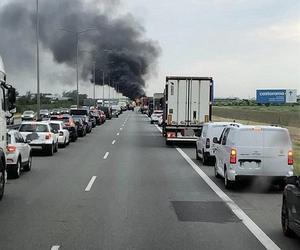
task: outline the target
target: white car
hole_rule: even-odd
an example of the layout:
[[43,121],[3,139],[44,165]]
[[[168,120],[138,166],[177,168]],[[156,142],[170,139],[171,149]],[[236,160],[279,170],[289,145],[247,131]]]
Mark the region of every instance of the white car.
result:
[[163,116],[163,110],[154,110],[151,116],[151,124],[155,123],[159,121],[159,118]]
[[207,123],[204,123],[202,129],[200,137],[197,139],[196,144],[196,157],[198,160],[202,160],[202,161],[204,165],[213,164],[215,160],[215,145],[213,142],[213,138],[215,137],[219,138],[224,128],[229,125],[233,123],[231,122],[211,122]]
[[51,156],[58,150],[58,142],[59,132],[56,130],[51,128],[49,123],[45,121],[41,121],[43,122],[22,122],[20,126],[19,131],[23,137],[26,143],[27,142],[28,142],[32,149],[41,149],[46,153]]
[[68,130],[66,129],[64,129],[64,122],[62,121],[49,121],[51,128],[58,131],[59,132],[58,141],[59,146],[66,147],[66,145],[69,145],[70,141],[70,134]]
[[7,134],[7,146],[6,150],[7,172],[9,177],[18,178],[20,177],[21,170],[27,171],[31,171],[32,161],[32,153],[31,148],[25,141],[22,136],[18,131],[14,130],[10,130]]
[[224,183],[226,188],[231,188],[235,181],[256,177],[264,177],[278,184],[282,187],[284,184],[284,178],[293,175],[293,156],[292,145],[288,130],[284,128],[272,126],[261,126],[239,125],[235,125],[233,126],[229,126],[224,129],[219,140],[216,137],[213,139],[216,144],[216,150],[215,155],[216,159],[215,164],[215,177],[224,177]]
[[30,110],[26,111],[25,110],[21,116],[21,120],[23,121],[27,121],[25,120],[31,121],[36,119],[36,113],[34,111]]

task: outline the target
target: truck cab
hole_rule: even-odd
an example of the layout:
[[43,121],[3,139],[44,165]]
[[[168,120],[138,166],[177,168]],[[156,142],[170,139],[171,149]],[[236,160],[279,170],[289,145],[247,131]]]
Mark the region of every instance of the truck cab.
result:
[[6,74],[3,61],[0,55],[0,200],[2,199],[4,192],[5,183],[6,179],[6,152],[7,140],[6,136],[7,124],[7,119],[11,119],[15,110],[16,93],[14,88],[8,84],[7,85]]

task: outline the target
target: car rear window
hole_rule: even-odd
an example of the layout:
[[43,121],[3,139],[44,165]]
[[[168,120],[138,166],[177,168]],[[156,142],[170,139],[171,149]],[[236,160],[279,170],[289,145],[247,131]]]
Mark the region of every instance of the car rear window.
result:
[[20,127],[19,131],[22,132],[49,132],[48,126],[45,124],[22,124]]
[[236,133],[236,138],[235,136],[236,143],[237,145],[242,146],[250,146],[248,147],[258,146],[262,147],[263,145],[263,134],[262,130],[246,129],[245,130],[241,130]]
[[70,110],[70,114],[73,115],[88,115],[88,111],[86,110],[77,110],[73,109],[75,110]]
[[60,130],[60,128],[59,124],[52,123],[49,125],[53,128],[52,129],[58,130],[56,131]]
[[265,130],[263,134],[264,144],[265,147],[282,147],[287,146],[291,144],[290,138],[288,132],[284,130]]
[[219,138],[221,136],[222,132],[226,126],[225,125],[221,125],[219,126],[212,126],[209,130],[209,132],[208,132],[210,136]]

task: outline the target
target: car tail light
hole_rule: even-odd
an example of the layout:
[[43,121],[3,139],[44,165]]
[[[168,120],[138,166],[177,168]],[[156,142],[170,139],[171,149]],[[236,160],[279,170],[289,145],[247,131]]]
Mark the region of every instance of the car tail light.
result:
[[293,165],[294,162],[293,157],[293,151],[291,150],[289,151],[288,152],[288,165]]
[[167,135],[168,138],[175,138],[176,137],[176,133],[174,132],[168,132]]
[[16,146],[12,145],[8,145],[6,148],[8,153],[12,153],[16,151]]
[[45,137],[46,140],[49,140],[51,137],[51,133],[48,133]]
[[230,156],[230,164],[236,164],[237,160],[237,150],[235,149],[231,149]]
[[63,136],[64,135],[62,130],[61,132],[60,130],[59,135],[59,136]]
[[208,137],[206,140],[206,148],[210,148],[210,139]]

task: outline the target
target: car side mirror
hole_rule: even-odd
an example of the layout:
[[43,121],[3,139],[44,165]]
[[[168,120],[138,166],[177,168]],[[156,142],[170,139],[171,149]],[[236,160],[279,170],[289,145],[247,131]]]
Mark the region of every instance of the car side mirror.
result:
[[52,133],[57,134],[58,134],[58,130],[54,129],[53,128]]
[[214,137],[213,139],[213,143],[218,144],[219,144],[219,141],[217,137]]
[[291,177],[287,177],[286,180],[285,179],[287,186],[289,184],[293,185],[297,185],[298,179],[298,177],[296,176],[289,176]]

